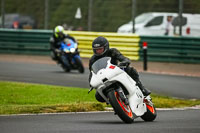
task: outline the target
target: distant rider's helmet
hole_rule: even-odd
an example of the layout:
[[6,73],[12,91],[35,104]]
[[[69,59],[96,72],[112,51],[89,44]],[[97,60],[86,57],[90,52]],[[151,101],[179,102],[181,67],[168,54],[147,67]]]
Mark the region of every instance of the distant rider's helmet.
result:
[[99,37],[98,37],[93,41],[92,45],[93,51],[96,56],[102,56],[106,54],[109,49],[109,43],[107,39],[101,36]]
[[54,30],[54,33],[56,38],[63,37],[64,35],[64,30],[63,26],[62,26],[58,25],[60,26],[56,26]]

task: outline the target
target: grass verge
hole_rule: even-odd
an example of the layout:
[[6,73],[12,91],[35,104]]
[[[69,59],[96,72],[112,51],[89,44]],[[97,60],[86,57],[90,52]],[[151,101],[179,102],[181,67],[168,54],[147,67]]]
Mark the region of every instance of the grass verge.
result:
[[[46,85],[34,84],[14,82],[6,82],[0,81],[0,114],[11,114],[34,113],[44,113],[67,112],[74,112],[97,111],[103,111],[107,105],[97,102],[94,96],[95,94],[95,90],[88,94],[88,89],[69,87],[56,86]],[[189,100],[177,99],[164,96],[160,96],[152,93],[152,98],[154,103],[156,107],[162,108],[183,107],[189,106],[200,105],[200,100]]]

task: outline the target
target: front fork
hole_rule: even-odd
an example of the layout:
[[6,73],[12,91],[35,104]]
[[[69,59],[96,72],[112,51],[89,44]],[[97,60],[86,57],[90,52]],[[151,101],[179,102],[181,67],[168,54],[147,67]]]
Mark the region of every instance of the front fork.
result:
[[76,60],[74,59],[79,58],[81,60],[80,56],[77,54],[73,55],[71,56],[73,56],[72,59],[72,63],[75,64],[76,64]]
[[60,57],[63,63],[66,67],[70,67],[70,63],[68,57],[68,55],[64,54],[62,54],[61,57]]
[[128,99],[124,93],[124,92],[120,86],[119,88],[115,90],[118,92],[119,96],[123,102],[127,105],[129,105],[129,103]]
[[153,106],[153,103],[151,98],[149,94],[148,96],[144,98],[144,103],[148,105]]

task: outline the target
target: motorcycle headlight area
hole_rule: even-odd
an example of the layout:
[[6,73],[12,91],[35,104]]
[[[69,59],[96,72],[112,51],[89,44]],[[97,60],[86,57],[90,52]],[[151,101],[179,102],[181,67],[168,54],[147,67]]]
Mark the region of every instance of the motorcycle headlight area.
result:
[[71,48],[70,51],[72,53],[76,52],[75,51],[75,48]]
[[69,53],[70,51],[68,49],[64,49],[64,52]]

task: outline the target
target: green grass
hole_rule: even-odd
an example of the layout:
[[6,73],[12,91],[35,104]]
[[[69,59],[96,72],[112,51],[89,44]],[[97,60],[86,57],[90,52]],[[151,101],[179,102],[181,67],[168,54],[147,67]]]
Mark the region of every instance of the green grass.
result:
[[151,96],[156,107],[159,108],[178,108],[185,107],[189,107],[197,105],[200,105],[200,100],[198,99],[182,99],[174,98],[166,96],[156,95],[158,94],[152,94]]
[[[97,102],[94,96],[95,94],[95,90],[88,94],[88,89],[69,87],[55,86],[47,85],[33,84],[14,82],[6,82],[0,81],[0,114],[10,114],[33,113],[41,113],[64,112],[69,112],[92,111],[103,111],[107,105]],[[176,99],[164,96],[160,96],[155,94],[151,94],[156,107],[166,108],[167,107],[181,107],[198,105],[200,104],[200,100],[190,100]]]

